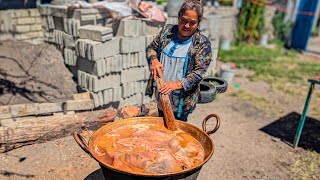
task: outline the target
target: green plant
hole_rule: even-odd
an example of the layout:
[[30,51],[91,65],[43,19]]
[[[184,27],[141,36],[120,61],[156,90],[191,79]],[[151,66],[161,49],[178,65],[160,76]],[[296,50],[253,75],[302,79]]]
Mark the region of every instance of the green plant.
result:
[[157,0],[157,4],[159,4],[159,5],[163,3],[167,2],[167,0]]
[[[244,1],[242,7],[240,11],[238,27],[238,31],[236,33],[237,42],[241,42],[244,41],[248,43],[251,43],[255,41],[259,40],[263,30],[265,29],[264,24],[264,14],[265,8],[264,6],[247,1]],[[264,0],[260,1],[264,2]]]
[[290,32],[293,25],[293,23],[289,21],[285,21],[284,19],[286,14],[285,12],[277,12],[272,21],[273,27],[274,27],[275,35],[276,38],[283,42],[285,42]]
[[218,0],[219,4],[223,6],[232,6],[233,3],[232,0]]

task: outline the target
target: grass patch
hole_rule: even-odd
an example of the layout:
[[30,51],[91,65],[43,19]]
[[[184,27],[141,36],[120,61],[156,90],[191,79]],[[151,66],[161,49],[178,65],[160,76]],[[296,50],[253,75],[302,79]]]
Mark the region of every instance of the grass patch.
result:
[[[219,50],[218,59],[223,62],[230,62],[234,63],[239,67],[248,69],[255,72],[248,78],[253,81],[264,81],[271,85],[272,91],[279,91],[292,96],[306,98],[309,87],[308,79],[320,74],[320,63],[304,59],[300,59],[296,51],[287,50],[277,45],[273,48],[264,48],[254,45],[243,44],[227,51],[225,50]],[[316,108],[317,104],[320,100],[320,96],[315,96],[319,92],[314,92],[309,111],[310,115],[319,116],[320,114],[320,108]]]
[[318,152],[311,151],[307,151],[303,153],[298,155],[299,156],[295,157],[294,163],[292,164],[290,169],[291,171],[297,179],[307,180],[308,179],[320,179],[320,154],[316,153]]
[[265,112],[268,114],[270,114],[276,112],[280,112],[282,111],[280,107],[277,107],[274,103],[263,97],[247,91],[240,90],[238,91],[237,91],[230,93],[230,96],[236,97],[242,100],[249,102],[256,108]]
[[[302,85],[307,85],[306,79],[313,77],[320,72],[320,67],[319,63],[311,62],[304,60],[299,59],[295,51],[289,51],[279,47],[272,49],[266,48],[262,48],[258,46],[252,45],[241,45],[227,51],[223,50],[219,50],[218,59],[224,62],[233,62],[239,67],[245,68],[256,72],[251,78],[253,80],[261,80],[267,82],[273,86],[279,83],[298,83]],[[279,86],[275,86],[275,89],[282,90]]]

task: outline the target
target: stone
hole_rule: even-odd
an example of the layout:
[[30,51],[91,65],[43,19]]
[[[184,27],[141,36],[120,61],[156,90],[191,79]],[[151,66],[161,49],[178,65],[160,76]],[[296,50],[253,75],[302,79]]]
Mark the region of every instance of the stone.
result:
[[98,123],[102,123],[102,124],[110,122],[114,120],[117,116],[117,110],[112,108],[107,108],[109,109],[105,109],[103,110],[104,112],[101,117],[98,118],[96,122]]
[[121,109],[121,114],[120,114],[124,119],[129,118],[135,117],[139,116],[139,115],[141,111],[140,107],[136,106],[128,106]]
[[64,18],[58,17],[53,16],[53,20],[55,27],[56,30],[64,31]]

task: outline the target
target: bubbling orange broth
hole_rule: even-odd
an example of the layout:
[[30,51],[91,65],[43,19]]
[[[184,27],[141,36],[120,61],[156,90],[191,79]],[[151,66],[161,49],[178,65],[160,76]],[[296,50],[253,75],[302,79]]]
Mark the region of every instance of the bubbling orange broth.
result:
[[181,130],[173,131],[168,130],[164,126],[156,124],[137,124],[135,125],[129,125],[114,129],[103,136],[94,144],[94,154],[99,160],[112,166],[117,169],[128,172],[133,173],[163,174],[176,172],[194,167],[200,164],[204,159],[204,150],[201,144],[194,138],[192,136]]

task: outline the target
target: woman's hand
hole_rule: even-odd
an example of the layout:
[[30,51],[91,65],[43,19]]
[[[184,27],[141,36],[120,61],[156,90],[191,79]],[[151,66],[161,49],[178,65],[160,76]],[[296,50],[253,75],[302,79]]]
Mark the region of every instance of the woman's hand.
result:
[[161,78],[162,78],[163,66],[159,61],[158,59],[153,59],[151,63],[151,73],[153,76],[154,80],[156,80],[157,76]]
[[177,82],[166,82],[160,87],[159,91],[164,94],[168,94],[172,91],[180,89],[182,89],[182,85],[180,81],[175,81]]

